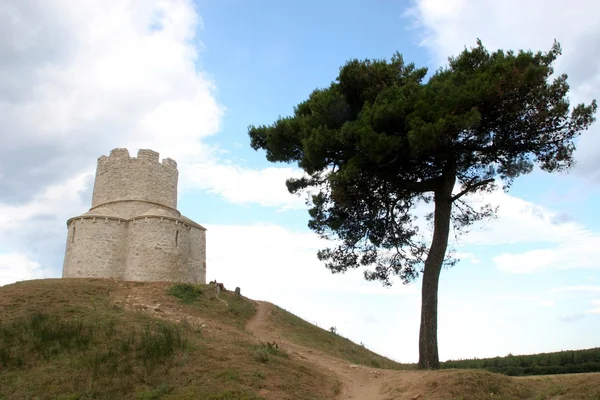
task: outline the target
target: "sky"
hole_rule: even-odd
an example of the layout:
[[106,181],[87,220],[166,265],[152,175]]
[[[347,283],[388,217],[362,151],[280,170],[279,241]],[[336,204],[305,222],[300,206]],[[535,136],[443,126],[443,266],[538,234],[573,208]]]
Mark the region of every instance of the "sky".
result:
[[[600,3],[594,0],[500,0],[347,0],[287,2],[272,0],[0,0],[0,286],[22,280],[60,277],[67,235],[66,220],[89,210],[97,157],[124,146],[134,155],[139,148],[150,148],[177,161],[180,173],[178,210],[207,228],[207,280],[215,279],[251,298],[270,301],[323,328],[337,327],[338,333],[399,362],[417,362],[421,279],[405,286],[397,279],[391,288],[363,280],[362,269],[334,276],[319,262],[315,253],[328,245],[307,227],[308,215],[303,198],[287,193],[285,179],[302,174],[295,164],[272,164],[249,146],[248,125],[272,124],[279,116],[286,116],[315,89],[328,86],[336,77],[340,66],[350,59],[390,59],[397,50],[407,61],[434,71],[479,38],[488,49],[549,51],[555,38],[562,44],[563,54],[556,63],[556,73],[568,73],[572,105],[597,99],[600,87]],[[499,206],[498,219],[474,225],[469,233],[451,241],[462,261],[441,273],[439,296],[439,351],[441,360],[600,347],[600,212],[596,206],[600,193],[600,121],[577,139],[576,166],[567,174],[550,175],[539,170],[517,179],[509,192],[495,192],[479,200]]]

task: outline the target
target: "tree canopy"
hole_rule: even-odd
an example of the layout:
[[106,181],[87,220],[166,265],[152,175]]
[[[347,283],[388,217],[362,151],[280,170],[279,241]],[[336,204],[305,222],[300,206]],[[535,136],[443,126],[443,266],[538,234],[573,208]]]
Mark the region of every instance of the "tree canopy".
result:
[[[335,239],[334,246],[319,251],[318,256],[333,273],[366,266],[365,279],[378,280],[389,286],[391,277],[398,276],[407,284],[423,272],[422,305],[419,365],[423,368],[439,368],[437,348],[437,292],[440,270],[447,257],[449,227],[463,228],[482,218],[493,216],[495,211],[488,205],[476,210],[463,199],[465,195],[494,189],[499,178],[507,190],[515,178],[532,171],[535,165],[548,172],[568,170],[574,164],[575,138],[593,123],[597,106],[595,101],[571,107],[567,96],[569,89],[566,74],[554,76],[553,64],[562,51],[556,41],[548,52],[487,50],[479,40],[476,46],[450,58],[448,65],[437,70],[426,80],[428,69],[405,63],[401,54],[397,53],[389,60],[351,60],[341,67],[337,79],[328,87],[314,90],[307,100],[297,105],[292,116],[279,118],[273,124],[249,127],[252,148],[265,150],[267,159],[273,162],[296,162],[305,172],[305,177],[287,180],[288,191],[295,193],[308,189],[315,191],[311,198],[309,227],[323,237]],[[421,201],[433,203],[433,234],[430,243],[420,241],[413,208]]]

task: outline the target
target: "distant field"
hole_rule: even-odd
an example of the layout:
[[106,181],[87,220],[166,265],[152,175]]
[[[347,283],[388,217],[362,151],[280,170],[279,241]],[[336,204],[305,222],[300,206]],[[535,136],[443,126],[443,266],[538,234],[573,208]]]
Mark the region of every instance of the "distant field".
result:
[[447,369],[451,368],[468,369],[484,369],[490,371],[512,376],[521,376],[578,373],[596,372],[600,372],[600,348],[592,348],[583,350],[565,351],[550,353],[543,353],[531,355],[526,355],[499,357],[483,359],[474,359],[453,361],[449,361],[442,363],[442,368]]

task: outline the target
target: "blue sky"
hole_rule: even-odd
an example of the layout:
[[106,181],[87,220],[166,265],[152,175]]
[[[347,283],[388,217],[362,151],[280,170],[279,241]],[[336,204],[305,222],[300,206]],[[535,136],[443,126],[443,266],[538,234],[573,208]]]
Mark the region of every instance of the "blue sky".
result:
[[[568,73],[573,102],[589,102],[600,90],[600,30],[594,18],[600,8],[594,1],[533,0],[524,5],[515,0],[456,0],[288,2],[270,1],[113,0],[109,2],[54,0],[10,0],[0,5],[0,148],[0,285],[31,278],[60,277],[66,237],[65,220],[89,209],[96,158],[116,147],[127,147],[134,155],[138,148],[151,148],[178,161],[180,173],[179,210],[208,228],[208,279],[215,278],[251,297],[271,301],[326,329],[335,325],[339,333],[402,362],[417,362],[420,303],[420,279],[406,287],[398,281],[390,290],[362,279],[361,271],[332,276],[316,259],[316,251],[326,245],[306,227],[308,216],[302,199],[288,194],[284,184],[286,178],[301,173],[294,165],[271,164],[249,146],[247,126],[272,123],[278,116],[286,116],[316,88],[327,86],[337,75],[340,66],[352,58],[389,58],[398,50],[408,62],[434,69],[480,37],[488,48],[548,50],[556,37],[565,49],[556,70]],[[595,205],[600,194],[600,129],[595,125],[578,140],[577,166],[569,175],[551,176],[538,170],[517,180],[509,193],[495,193],[481,200],[500,206],[499,219],[476,226],[455,244],[462,261],[453,268],[442,272],[440,288],[439,339],[441,359],[520,354],[599,346],[600,312],[600,215]]]

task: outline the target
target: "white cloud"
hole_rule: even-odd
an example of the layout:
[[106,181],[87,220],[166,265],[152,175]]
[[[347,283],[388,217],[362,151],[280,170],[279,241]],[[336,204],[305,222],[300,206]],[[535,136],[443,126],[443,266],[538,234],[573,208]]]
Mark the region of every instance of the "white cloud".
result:
[[467,199],[476,207],[487,202],[494,207],[499,206],[497,219],[474,224],[469,233],[458,238],[457,247],[485,246],[488,253],[497,251],[502,245],[526,245],[526,250],[504,251],[492,258],[497,268],[503,271],[513,273],[530,273],[551,269],[600,268],[600,264],[596,261],[600,258],[600,234],[586,228],[567,215],[549,209],[498,190],[490,194],[474,195]]
[[473,254],[468,252],[462,252],[458,251],[456,252],[455,252],[454,256],[462,261],[463,260],[468,260],[472,263],[475,264],[479,264],[480,260]]
[[554,307],[556,304],[557,303],[553,300],[543,300],[538,303],[539,306],[544,307]]
[[591,286],[571,286],[555,288],[550,291],[556,293],[575,292],[600,292],[600,286],[593,286],[589,285]]
[[278,225],[268,224],[254,225],[204,225],[208,228],[207,241],[207,280],[216,279],[230,285],[248,287],[255,293],[256,297],[269,296],[283,287],[287,292],[302,291],[308,287],[314,290],[332,293],[376,294],[389,296],[400,295],[413,295],[419,292],[414,285],[405,286],[399,283],[391,288],[385,288],[378,282],[366,282],[360,270],[349,271],[344,274],[332,274],[318,259],[316,255],[317,251],[331,244],[310,232],[295,232]]
[[[39,266],[43,270],[46,277],[59,277],[63,259],[66,236],[66,220],[70,217],[86,211],[89,206],[87,192],[87,183],[91,178],[91,173],[84,172],[67,180],[61,184],[55,184],[45,188],[42,192],[35,195],[33,199],[22,204],[0,204],[0,242],[2,246],[0,256],[7,256],[2,251]],[[26,279],[28,269],[24,269],[24,275],[21,279]],[[24,261],[17,265],[24,265]]]
[[0,254],[0,286],[19,281],[32,279],[41,278],[46,276],[39,263],[29,259],[21,254],[13,253],[9,253],[7,254]]
[[559,270],[563,269],[586,268],[600,268],[600,264],[597,261],[600,256],[600,237],[594,237],[588,240],[582,240],[578,242],[559,245],[550,249],[539,249],[531,250],[516,254],[503,253],[493,258],[495,265],[502,271],[514,273],[530,273],[542,270],[549,269]]
[[64,218],[65,223],[67,218],[78,214],[89,208],[89,204],[84,204],[81,194],[85,190],[88,183],[92,176],[92,171],[87,171],[73,177],[62,183],[49,186],[35,196],[32,200],[22,204],[6,204],[0,203],[0,234],[8,233],[13,230],[24,228],[27,223],[39,216],[56,215]]
[[588,312],[588,313],[595,314],[600,314],[600,299],[596,300],[592,300],[591,303],[594,308],[590,309]]
[[495,296],[494,297],[494,301],[503,303],[507,302],[530,303],[539,301],[539,296],[530,294],[512,293],[505,293]]
[[562,214],[506,193],[500,189],[490,194],[470,196],[469,200],[475,207],[488,203],[494,207],[499,206],[497,220],[491,220],[476,224],[468,235],[459,242],[463,245],[494,245],[524,243],[542,243],[555,244],[564,242],[567,238],[572,241],[584,240],[593,237],[594,233],[567,218],[562,218]]
[[133,151],[139,148],[152,148],[183,163],[188,160],[207,156],[211,151],[199,140],[218,131],[224,110],[215,99],[215,86],[205,74],[197,70],[198,53],[196,33],[200,20],[190,0],[161,1],[117,0],[109,2],[56,0],[52,1],[19,1],[0,4],[4,35],[0,35],[0,125],[12,135],[3,136],[3,147],[0,151],[0,173],[7,177],[2,184],[0,201],[27,200],[49,183],[58,183],[93,166],[97,157],[115,147],[126,147]]
[[499,2],[491,0],[416,0],[411,12],[422,29],[421,43],[435,51],[439,62],[445,62],[447,57],[460,51],[466,46],[475,44],[476,38],[480,38],[492,48],[520,46],[526,48],[541,49],[548,48],[554,39],[564,42],[566,47],[575,47],[577,42],[588,34],[596,32],[598,28],[594,15],[600,8],[595,0],[582,0],[575,3],[569,3],[563,0],[534,0],[524,3],[514,0]]
[[571,323],[572,322],[576,322],[583,319],[586,315],[583,313],[573,313],[571,314],[567,314],[559,317],[559,320],[563,322]]
[[213,163],[198,163],[190,166],[186,174],[191,183],[195,186],[220,195],[226,200],[235,204],[257,204],[270,207],[277,207],[281,209],[302,209],[306,207],[304,195],[293,195],[288,192],[285,181],[289,178],[302,176],[302,171],[295,168],[270,167],[262,169],[254,169],[233,165],[221,165]]
[[534,304],[540,307],[552,307],[556,305],[556,300],[545,297],[545,298],[541,296],[532,294],[510,293],[493,296],[493,302],[500,302],[504,304],[512,303],[516,303],[520,304],[521,308],[526,307],[528,308],[529,306]]

